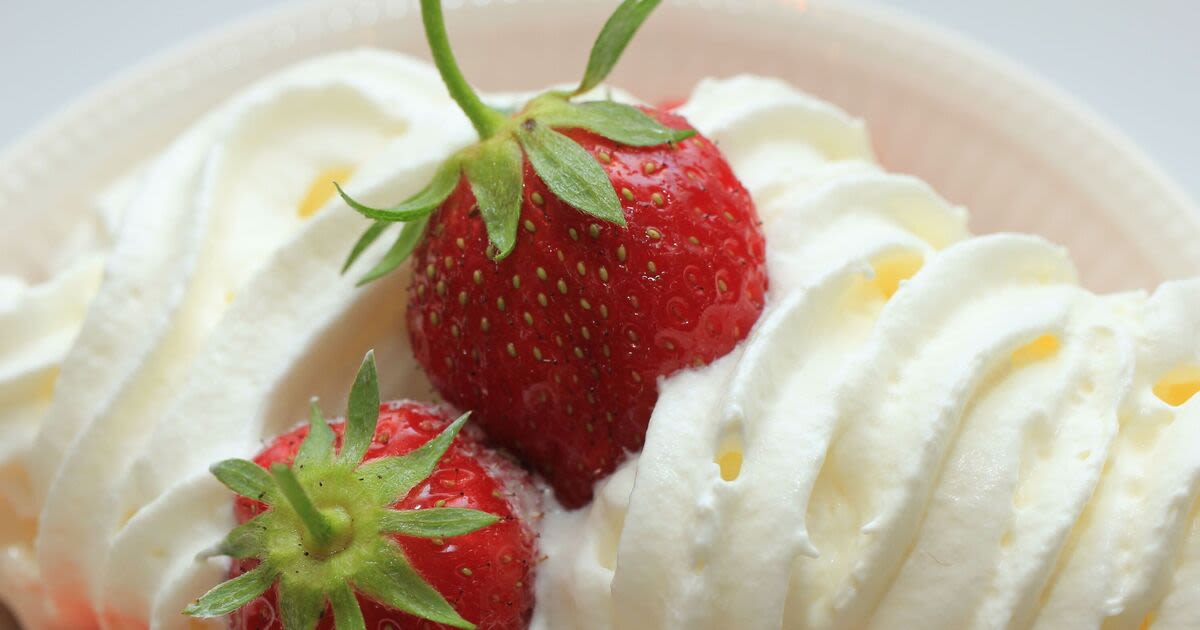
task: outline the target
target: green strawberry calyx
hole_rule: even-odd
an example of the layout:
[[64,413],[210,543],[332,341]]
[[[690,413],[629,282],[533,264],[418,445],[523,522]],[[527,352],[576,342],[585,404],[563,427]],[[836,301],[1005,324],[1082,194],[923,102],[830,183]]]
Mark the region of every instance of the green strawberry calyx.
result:
[[464,78],[450,49],[440,0],[421,0],[422,18],[434,61],[450,94],[477,130],[481,141],[458,152],[440,166],[430,183],[415,195],[390,208],[376,208],[358,202],[336,184],[338,192],[349,206],[374,222],[352,248],[343,272],[394,223],[403,224],[395,241],[378,263],[359,281],[363,285],[395,270],[419,244],[432,213],[451,195],[464,175],[476,200],[488,235],[490,256],[497,261],[509,256],[515,247],[524,189],[523,166],[526,158],[553,195],[580,212],[622,227],[626,224],[616,190],[597,158],[558,129],[583,129],[625,146],[642,147],[678,142],[695,135],[695,130],[667,128],[637,107],[608,100],[576,102],[572,99],[595,88],[606,78],[638,29],[661,0],[624,0],[603,27],[592,49],[584,76],[577,88],[570,92],[552,91],[536,96],[519,111],[509,116],[485,104]]
[[285,630],[312,630],[330,606],[338,630],[363,630],[365,622],[355,593],[400,611],[456,628],[474,628],[412,566],[393,535],[427,538],[447,538],[468,534],[498,522],[500,517],[476,510],[453,508],[395,510],[390,507],[431,474],[468,418],[465,413],[429,442],[405,455],[362,461],[374,438],[379,412],[379,387],[373,353],[367,353],[351,391],[341,449],[335,449],[336,437],[314,400],[311,412],[311,427],[291,466],[275,463],[269,471],[246,459],[229,459],[211,467],[218,480],[239,495],[267,504],[268,510],[233,529],[220,544],[201,556],[227,556],[238,559],[258,559],[258,567],[216,586],[187,607],[183,614],[198,617],[218,617],[237,611],[278,583],[278,607]]

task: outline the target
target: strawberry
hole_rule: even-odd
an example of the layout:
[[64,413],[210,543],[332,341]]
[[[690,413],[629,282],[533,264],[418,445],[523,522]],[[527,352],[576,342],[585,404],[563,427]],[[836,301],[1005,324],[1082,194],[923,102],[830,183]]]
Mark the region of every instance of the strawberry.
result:
[[[454,404],[474,410],[491,439],[519,453],[552,481],[564,505],[576,506],[589,500],[594,480],[614,469],[627,451],[639,451],[657,395],[657,378],[691,365],[703,365],[727,353],[752,326],[762,307],[767,278],[760,262],[764,245],[747,195],[710,142],[698,136],[675,145],[628,148],[587,132],[575,130],[565,133],[592,155],[602,155],[607,176],[622,193],[625,229],[579,213],[551,193],[527,162],[524,169],[524,199],[515,254],[497,262],[486,257],[487,234],[473,212],[477,201],[467,185],[461,185],[430,218],[435,228],[415,251],[416,276],[409,290],[408,326],[415,355],[443,396]],[[655,118],[675,128],[686,124],[677,116],[655,112]]]
[[573,93],[551,92],[536,97],[507,118],[483,104],[462,78],[447,45],[439,1],[422,0],[422,12],[434,57],[451,93],[478,130],[482,141],[449,158],[426,189],[391,209],[370,208],[341,193],[351,207],[376,221],[352,251],[347,267],[392,222],[404,222],[395,245],[363,280],[379,278],[411,254],[416,273],[409,289],[408,330],[417,359],[445,400],[474,412],[491,440],[512,450],[550,481],[563,505],[576,508],[590,500],[594,482],[612,471],[628,453],[640,450],[657,396],[657,380],[688,366],[702,366],[729,352],[748,332],[762,311],[767,284],[764,241],[752,200],[716,147],[676,114],[607,101],[573,102],[600,82],[658,0],[626,0],[600,32],[581,85]]
[[460,432],[467,416],[452,421],[445,409],[407,401],[380,404],[372,355],[368,355],[352,392],[347,422],[326,423],[314,403],[312,422],[276,438],[253,461],[231,460],[213,466],[214,474],[238,494],[234,509],[239,525],[213,553],[235,557],[228,580],[197,600],[185,613],[204,617],[231,614],[231,627],[242,629],[383,628],[525,628],[532,612],[535,539],[528,513],[537,496],[527,473],[478,442],[472,435]]

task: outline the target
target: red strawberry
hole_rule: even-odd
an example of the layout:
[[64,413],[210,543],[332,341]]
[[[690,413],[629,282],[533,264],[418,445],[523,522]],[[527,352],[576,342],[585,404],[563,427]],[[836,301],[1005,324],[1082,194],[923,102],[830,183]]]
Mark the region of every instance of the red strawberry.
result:
[[[497,262],[487,258],[485,225],[474,214],[475,196],[462,184],[431,217],[434,228],[415,251],[416,275],[409,294],[408,324],[415,355],[440,393],[450,402],[474,410],[491,439],[518,452],[551,480],[564,504],[576,507],[589,499],[595,479],[612,471],[628,451],[639,451],[657,395],[657,378],[691,365],[703,365],[729,352],[753,325],[761,310],[767,280],[762,263],[764,244],[749,197],[711,143],[699,136],[676,144],[631,149],[584,131],[566,133],[601,161],[621,197],[627,226],[623,229],[577,212],[552,194],[526,161],[524,172],[525,202],[521,209],[522,226],[513,255]],[[686,125],[679,116],[656,112],[654,117],[675,129]]]
[[[628,452],[640,450],[657,394],[657,379],[688,366],[706,364],[729,352],[747,333],[762,311],[767,283],[764,242],[753,203],[716,147],[675,114],[603,101],[574,104],[570,94],[547,92],[507,119],[482,104],[462,79],[446,46],[438,1],[421,3],[434,56],[452,93],[480,131],[482,141],[449,159],[427,189],[392,209],[373,209],[346,198],[352,207],[377,221],[351,255],[351,262],[389,221],[407,221],[394,247],[367,279],[386,273],[412,252],[416,272],[409,294],[408,325],[415,355],[445,400],[478,413],[478,421],[493,441],[516,452],[550,481],[564,505],[575,508],[590,500],[594,482],[613,470]],[[600,81],[656,1],[626,0],[602,32],[577,95]]]
[[[236,557],[228,581],[200,599],[187,612],[204,616],[232,612],[231,627],[240,629],[335,628],[364,627],[349,620],[359,610],[366,628],[413,628],[476,627],[502,630],[526,628],[532,610],[535,537],[529,521],[537,497],[527,473],[459,431],[466,417],[453,422],[445,409],[408,401],[379,404],[370,354],[351,396],[349,421],[326,424],[315,409],[312,425],[297,428],[275,439],[251,463],[236,459],[213,467],[217,476],[240,494],[234,507],[239,525],[217,552]],[[322,544],[304,516],[306,500],[333,525],[332,542]],[[271,573],[253,581],[258,587],[233,598],[219,592],[265,568]],[[297,500],[288,488],[294,481],[303,497]],[[264,492],[271,505],[256,499]]]

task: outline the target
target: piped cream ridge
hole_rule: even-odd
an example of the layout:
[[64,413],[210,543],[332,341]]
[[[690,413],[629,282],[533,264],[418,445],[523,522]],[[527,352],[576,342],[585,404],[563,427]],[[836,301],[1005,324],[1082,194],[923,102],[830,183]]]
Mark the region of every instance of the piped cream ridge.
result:
[[[744,77],[703,83],[681,112],[722,147],[757,201],[767,239],[772,291],[767,310],[745,344],[713,365],[665,379],[643,451],[600,486],[595,504],[579,513],[551,515],[545,527],[535,629],[762,628],[1191,628],[1200,622],[1200,588],[1195,581],[1199,417],[1194,399],[1174,407],[1153,392],[1165,375],[1200,361],[1200,281],[1169,283],[1153,294],[1098,296],[1080,288],[1066,251],[1035,237],[1011,234],[970,237],[964,215],[915,179],[884,173],[874,166],[860,124],[774,81]],[[1174,386],[1193,393],[1200,384],[1186,378]]]

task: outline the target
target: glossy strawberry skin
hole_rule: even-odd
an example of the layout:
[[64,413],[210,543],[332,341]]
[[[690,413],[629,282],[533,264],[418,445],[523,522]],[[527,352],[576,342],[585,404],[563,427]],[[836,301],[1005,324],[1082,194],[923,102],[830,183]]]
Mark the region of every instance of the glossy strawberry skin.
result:
[[[752,200],[712,142],[699,135],[679,143],[640,148],[621,146],[580,129],[563,131],[601,162],[619,195],[627,223],[626,229],[588,216],[554,198],[526,160],[524,198],[515,250],[499,263],[486,257],[487,235],[466,181],[434,213],[429,230],[413,257],[415,276],[409,291],[408,328],[416,357],[446,401],[475,412],[475,420],[495,442],[515,452],[550,481],[563,505],[576,508],[591,499],[594,483],[641,447],[657,394],[657,379],[689,366],[704,365],[729,352],[745,336],[761,313],[767,288],[764,240]],[[687,128],[686,120],[669,112],[646,111],[671,128]]]
[[[511,630],[525,628],[532,613],[536,536],[528,521],[536,515],[528,514],[538,495],[527,473],[485,447],[465,430],[454,442],[433,473],[393,507],[402,511],[440,506],[481,510],[503,517],[501,522],[471,534],[440,541],[396,536],[413,566],[438,590],[461,615],[482,629]],[[453,419],[444,409],[406,401],[383,403],[374,440],[364,461],[410,452],[437,436]],[[231,627],[240,630],[283,630],[276,604],[276,587],[272,587],[265,595],[232,615]],[[387,608],[359,595],[367,628],[428,629],[446,627]],[[267,469],[274,463],[291,463],[310,428],[306,425],[274,439],[253,461]],[[238,496],[234,513],[241,524],[267,509],[264,504]],[[258,561],[235,561],[229,577],[251,570]],[[317,628],[333,630],[332,616],[328,610]],[[345,424],[331,423],[339,449]]]

